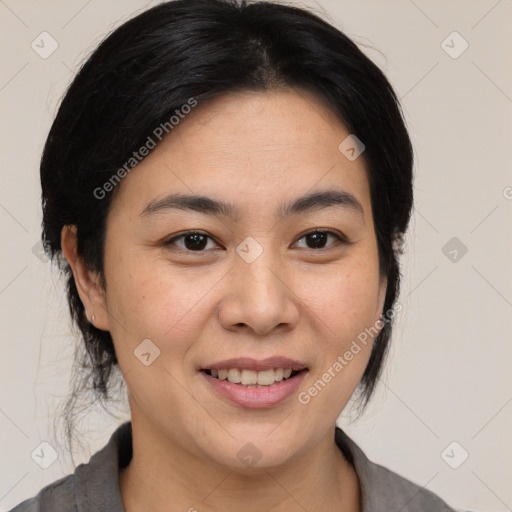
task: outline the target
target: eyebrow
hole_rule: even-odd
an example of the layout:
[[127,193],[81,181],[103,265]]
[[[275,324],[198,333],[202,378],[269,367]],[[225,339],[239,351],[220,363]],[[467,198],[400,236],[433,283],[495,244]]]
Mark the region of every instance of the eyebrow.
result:
[[[240,211],[234,204],[213,199],[205,196],[199,195],[171,194],[163,198],[150,201],[141,212],[140,216],[144,217],[174,209],[198,212],[219,217],[226,217],[237,221],[240,217]],[[331,189],[307,194],[282,205],[278,208],[277,215],[280,218],[334,206],[349,211],[360,214],[364,220],[364,211],[360,202],[349,192]]]

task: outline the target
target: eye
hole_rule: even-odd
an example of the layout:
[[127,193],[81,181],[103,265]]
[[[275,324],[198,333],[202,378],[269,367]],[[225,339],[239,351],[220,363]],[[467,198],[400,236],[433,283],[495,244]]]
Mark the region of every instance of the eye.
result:
[[[208,247],[208,242],[211,241],[217,245],[212,237],[204,233],[197,231],[190,231],[174,236],[163,243],[164,246],[174,246],[184,251],[193,252],[205,252],[213,247]],[[335,242],[342,243],[348,243],[347,239],[333,231],[316,229],[301,236],[294,245],[297,245],[300,241],[304,240],[308,246],[304,247],[306,249],[325,249],[329,237],[334,238]],[[327,248],[337,243],[331,244],[327,245]]]
[[[214,241],[212,237],[201,232],[195,231],[189,231],[173,237],[164,242],[164,246],[170,246],[174,245],[181,249],[186,251],[197,252],[204,252],[208,245],[208,241]],[[176,243],[178,240],[182,241],[181,245]]]
[[[296,244],[300,242],[301,240],[305,240],[306,244],[310,244],[310,247],[304,247],[307,249],[324,249],[329,238],[330,237],[334,238],[337,242],[342,243],[347,241],[344,237],[332,231],[328,230],[319,230],[317,229],[313,231],[305,234],[300,238]],[[327,248],[333,245],[338,245],[335,243],[327,246]]]

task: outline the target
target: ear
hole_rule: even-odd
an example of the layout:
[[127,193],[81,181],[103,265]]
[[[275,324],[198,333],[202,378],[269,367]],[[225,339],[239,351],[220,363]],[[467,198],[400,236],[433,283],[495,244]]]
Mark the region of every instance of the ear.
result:
[[[75,225],[68,225],[63,227],[61,234],[61,244],[63,253],[72,270],[76,286],[81,300],[84,306],[87,317],[92,324],[98,329],[108,330],[108,316],[105,292],[100,282],[100,277],[98,273],[88,269],[82,258],[78,253],[77,248],[77,231]],[[94,313],[94,321],[91,319]]]

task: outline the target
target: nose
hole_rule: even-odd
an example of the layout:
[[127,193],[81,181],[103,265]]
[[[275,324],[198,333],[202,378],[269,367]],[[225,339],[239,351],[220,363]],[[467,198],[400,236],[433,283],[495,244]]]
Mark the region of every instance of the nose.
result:
[[219,306],[219,319],[223,327],[228,330],[248,329],[254,333],[261,336],[270,334],[274,331],[282,332],[293,329],[297,324],[300,317],[300,300],[293,288],[290,277],[291,273],[276,258],[270,256],[268,251],[264,251],[255,261],[248,263],[241,258],[237,257],[229,276],[227,291]]

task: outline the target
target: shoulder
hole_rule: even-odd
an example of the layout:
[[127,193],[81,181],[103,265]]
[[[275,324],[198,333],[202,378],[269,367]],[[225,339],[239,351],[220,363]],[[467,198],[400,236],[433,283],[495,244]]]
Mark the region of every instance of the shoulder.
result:
[[370,463],[370,469],[369,473],[373,486],[373,490],[369,495],[369,500],[375,508],[379,502],[380,504],[384,503],[393,510],[400,510],[403,512],[455,512],[455,510],[451,507],[437,495],[390,470],[378,464]]
[[37,495],[20,503],[8,512],[71,512],[77,510],[76,505],[74,487],[74,475],[69,475],[48,485],[39,491]]
[[364,512],[377,512],[383,510],[399,510],[403,512],[456,512],[446,502],[430,491],[401,476],[385,467],[370,461],[363,452],[340,428],[336,426],[336,442],[344,454],[354,465],[359,481],[361,489],[362,507]]

